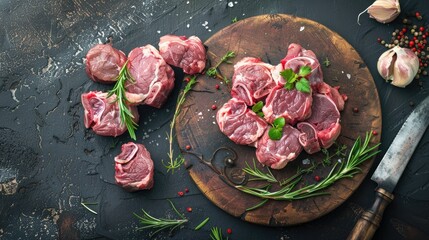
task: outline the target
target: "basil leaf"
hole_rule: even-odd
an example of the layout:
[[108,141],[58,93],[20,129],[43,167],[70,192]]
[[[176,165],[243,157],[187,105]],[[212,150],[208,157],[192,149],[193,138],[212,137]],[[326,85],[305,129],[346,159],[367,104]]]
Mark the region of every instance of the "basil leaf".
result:
[[282,136],[282,131],[281,131],[278,129],[274,127],[270,129],[268,133],[270,139],[273,140],[280,140]]
[[280,118],[276,118],[273,122],[274,127],[281,129],[284,127],[286,122],[284,117],[278,117]]
[[299,71],[298,75],[301,77],[305,77],[311,73],[311,67],[309,66],[302,66],[299,70]]
[[286,82],[291,82],[296,79],[296,75],[293,71],[292,69],[286,69],[282,71],[281,70],[280,74],[283,78],[284,80],[285,78]]
[[304,78],[301,78],[296,84],[296,89],[299,91],[307,93],[310,93],[310,84],[308,80]]
[[262,109],[264,105],[262,101],[260,101],[258,102],[252,106],[252,111],[256,113],[260,112]]

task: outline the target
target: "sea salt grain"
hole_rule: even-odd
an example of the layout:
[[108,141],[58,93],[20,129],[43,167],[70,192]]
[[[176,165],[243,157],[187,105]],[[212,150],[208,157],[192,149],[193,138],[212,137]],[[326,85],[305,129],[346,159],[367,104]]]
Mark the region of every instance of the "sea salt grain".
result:
[[309,165],[310,164],[310,160],[307,158],[305,159],[303,159],[302,162],[303,165]]
[[300,26],[300,31],[302,31],[306,28],[303,26],[301,28]]
[[232,8],[234,5],[234,3],[233,2],[229,2],[228,4],[229,5],[227,6]]
[[348,79],[351,79],[351,74],[348,74],[346,75]]

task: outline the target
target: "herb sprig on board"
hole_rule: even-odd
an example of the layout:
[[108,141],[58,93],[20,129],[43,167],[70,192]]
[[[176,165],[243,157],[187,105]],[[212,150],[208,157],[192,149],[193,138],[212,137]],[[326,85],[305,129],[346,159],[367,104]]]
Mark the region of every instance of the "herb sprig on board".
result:
[[135,130],[137,129],[138,125],[134,120],[134,117],[127,103],[128,101],[125,94],[126,90],[125,85],[126,81],[134,82],[134,80],[130,74],[127,67],[128,59],[120,70],[117,80],[112,90],[109,91],[107,97],[111,97],[112,95],[116,96],[115,102],[117,102],[119,108],[121,123],[126,126],[131,138],[134,140],[136,140]]
[[197,80],[196,82],[197,77],[196,76],[192,76],[181,93],[179,95],[177,101],[175,110],[172,121],[170,123],[170,130],[168,134],[167,132],[167,136],[169,143],[169,151],[168,155],[169,159],[168,163],[166,164],[162,160],[163,165],[167,168],[167,172],[172,171],[172,173],[183,164],[185,159],[184,159],[182,155],[179,154],[175,159],[174,157],[173,142],[174,135],[173,137],[173,130],[178,116],[181,110],[181,108],[186,99],[186,95],[193,87],[196,84]]
[[222,233],[222,229],[218,227],[212,227],[211,230],[211,235],[210,233],[211,240],[228,240],[228,237],[224,238]]
[[222,80],[227,84],[231,83],[230,82],[230,80],[219,73],[218,68],[222,63],[227,63],[231,64],[230,59],[235,57],[236,56],[234,51],[228,51],[214,67],[210,67],[206,72],[207,75],[211,77],[218,78]]
[[[302,178],[302,175],[306,173],[309,170],[302,169],[298,169],[298,173],[282,182],[282,188],[277,191],[270,191],[269,186],[257,187],[249,187],[241,185],[234,186],[239,190],[243,192],[263,199],[284,200],[294,200],[329,194],[328,192],[322,191],[337,181],[344,178],[351,178],[362,171],[360,165],[380,152],[377,148],[380,144],[376,144],[373,146],[369,146],[371,137],[371,133],[366,133],[365,139],[362,141],[360,137],[357,138],[349,153],[348,159],[336,162],[327,176],[322,181],[299,188],[295,188]],[[317,165],[313,165],[314,168]]]
[[286,82],[284,87],[288,90],[296,89],[301,92],[310,93],[310,89],[311,90],[309,81],[305,78],[311,73],[311,68],[308,66],[301,66],[298,73],[296,73],[291,69],[286,69],[280,72],[280,75],[284,78]]

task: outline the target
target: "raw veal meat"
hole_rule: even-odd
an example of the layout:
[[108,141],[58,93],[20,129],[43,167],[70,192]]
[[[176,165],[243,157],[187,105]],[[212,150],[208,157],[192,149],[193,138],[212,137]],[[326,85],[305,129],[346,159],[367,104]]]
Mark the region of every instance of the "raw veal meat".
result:
[[[106,98],[108,94],[100,91],[95,92],[91,91],[92,92],[85,93],[81,95],[81,101],[84,108],[84,123],[86,128],[92,128],[95,133],[99,135],[106,136],[113,136],[115,137],[124,133],[127,129],[125,125],[121,122],[118,104],[115,101],[117,95],[113,95],[109,98]],[[131,105],[130,110],[134,117],[135,122],[138,122],[139,116],[137,108]]]
[[256,156],[259,162],[272,168],[273,169],[281,169],[285,167],[287,163],[297,158],[302,151],[302,147],[298,139],[300,133],[298,130],[287,124],[283,128],[283,137],[279,140],[271,140],[268,135],[269,128],[266,131],[257,143]]
[[329,148],[334,142],[340,134],[341,130],[340,119],[340,114],[334,102],[330,98],[325,95],[319,94],[313,94],[313,109],[318,109],[316,111],[312,110],[312,116],[305,121],[312,124],[317,131],[317,137],[319,140],[321,147],[325,148]]
[[339,87],[332,87],[329,85],[323,82],[324,83],[320,83],[317,88],[317,92],[325,95],[329,97],[335,104],[339,111],[342,111],[344,108],[345,100],[341,94],[339,92]]
[[308,154],[312,154],[317,152],[321,150],[317,135],[317,131],[314,127],[314,126],[307,122],[301,122],[297,124],[297,128],[302,132],[299,135],[299,141],[300,143]]
[[192,75],[195,74],[200,73],[204,70],[206,62],[206,52],[204,46],[202,42],[198,37],[194,36],[187,38],[184,36],[166,35],[160,38],[159,47],[159,51],[161,55],[167,63],[174,66],[179,67],[183,69],[184,73]]
[[219,109],[217,113],[216,118],[218,125],[221,131],[233,141],[238,144],[247,145],[251,145],[255,143],[262,135],[267,127],[266,122],[252,111],[248,109],[246,104],[242,101],[234,98],[232,98]]
[[234,67],[234,74],[232,80],[232,88],[231,93],[232,97],[239,99],[243,101],[249,106],[253,105],[263,98],[269,94],[276,85],[271,75],[272,65],[263,62],[259,59],[251,57],[246,57],[239,61]]
[[125,54],[121,51],[113,48],[111,44],[98,44],[89,50],[86,56],[86,71],[89,77],[96,82],[109,83],[115,83],[122,67],[125,63],[127,59]]
[[159,108],[163,105],[174,86],[174,71],[164,60],[157,50],[151,45],[146,45],[146,46],[133,49],[128,56],[128,70],[134,81],[127,81],[126,86],[127,91],[126,96],[130,103],[135,104],[145,104],[154,107]]
[[301,92],[295,89],[291,90],[288,90],[280,86],[278,86],[267,96],[265,105],[262,110],[265,116],[264,117],[268,123],[272,123],[276,118],[280,117],[284,117],[288,124],[293,125],[298,121],[302,121],[309,117],[312,113],[311,107],[312,105],[312,93],[307,93]]
[[276,66],[272,71],[272,75],[274,80],[278,85],[282,86],[285,84],[285,80],[280,76],[280,72],[286,69],[292,69],[297,74],[302,66],[310,66],[312,70],[309,76],[307,77],[312,87],[313,88],[317,87],[318,84],[323,82],[323,75],[321,67],[319,62],[316,56],[313,51],[304,49],[298,44],[293,43],[289,45],[287,54],[284,59],[281,60],[281,63]]
[[150,154],[143,144],[136,144],[132,142],[128,142],[130,143],[123,144],[121,148],[121,153],[115,157],[115,181],[118,185],[131,192],[145,189],[149,189],[153,187],[154,164],[151,158]]

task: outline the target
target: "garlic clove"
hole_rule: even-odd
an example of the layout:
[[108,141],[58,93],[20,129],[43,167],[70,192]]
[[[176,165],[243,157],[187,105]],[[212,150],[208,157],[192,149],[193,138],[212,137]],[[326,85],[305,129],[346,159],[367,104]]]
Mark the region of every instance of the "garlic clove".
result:
[[418,58],[413,51],[407,48],[402,48],[396,45],[395,47],[383,53],[378,60],[377,65],[378,71],[383,78],[387,81],[392,80],[391,84],[395,86],[404,88],[410,83],[412,82],[418,71],[419,66],[419,62]]
[[400,7],[399,0],[377,0],[367,9],[370,17],[381,23],[388,23],[393,21],[400,13],[401,12]]

